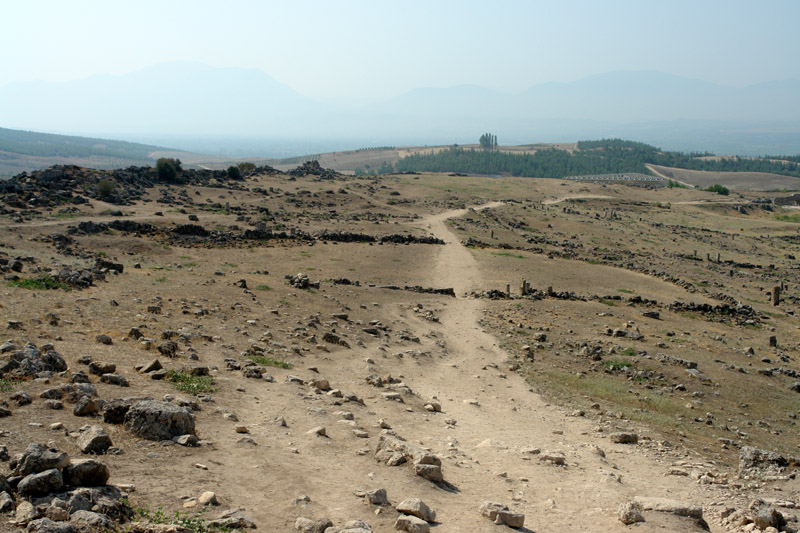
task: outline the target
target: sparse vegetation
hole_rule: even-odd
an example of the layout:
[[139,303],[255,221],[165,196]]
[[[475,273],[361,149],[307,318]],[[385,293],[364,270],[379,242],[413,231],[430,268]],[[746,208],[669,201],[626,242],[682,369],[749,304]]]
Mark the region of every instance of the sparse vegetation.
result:
[[30,290],[68,290],[72,288],[69,285],[54,278],[48,275],[44,275],[36,278],[31,278],[7,281],[6,285],[10,287],[17,287]]
[[195,395],[202,393],[210,393],[216,391],[214,378],[210,376],[197,376],[184,371],[169,370],[166,376],[166,380],[171,383],[177,389],[184,392]]
[[292,368],[291,363],[284,361],[275,359],[267,356],[254,355],[250,355],[246,357],[259,365],[288,369]]
[[707,191],[716,193],[720,195],[729,196],[730,192],[728,188],[719,184],[714,184],[705,189]]

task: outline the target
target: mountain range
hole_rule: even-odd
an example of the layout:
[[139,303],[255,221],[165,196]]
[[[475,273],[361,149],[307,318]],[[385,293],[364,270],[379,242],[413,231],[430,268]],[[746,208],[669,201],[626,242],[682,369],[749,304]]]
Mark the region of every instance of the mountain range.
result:
[[484,130],[499,133],[502,142],[560,141],[601,136],[637,137],[650,142],[681,137],[682,132],[696,136],[690,145],[705,149],[702,136],[746,133],[756,145],[763,136],[777,136],[790,148],[800,136],[800,80],[773,81],[744,87],[730,87],[653,71],[621,71],[592,76],[569,83],[544,83],[512,95],[472,84],[445,88],[421,88],[375,103],[344,107],[312,100],[257,69],[217,68],[199,63],[163,63],[122,76],[100,75],[68,82],[16,82],[0,87],[0,127],[109,136],[155,142],[166,136],[183,138],[207,136],[274,139],[349,139],[364,143],[422,143],[473,142]]

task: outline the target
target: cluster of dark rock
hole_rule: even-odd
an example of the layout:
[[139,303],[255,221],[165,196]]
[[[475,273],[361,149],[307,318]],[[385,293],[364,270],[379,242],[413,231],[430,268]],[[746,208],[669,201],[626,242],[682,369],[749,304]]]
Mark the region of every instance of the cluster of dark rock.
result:
[[71,460],[67,454],[34,442],[25,451],[10,458],[8,465],[11,472],[8,478],[0,474],[0,512],[14,511],[14,522],[20,526],[26,526],[29,532],[48,532],[71,533],[82,531],[103,531],[116,529],[116,524],[127,521],[133,516],[133,511],[125,499],[126,494],[117,487],[106,483],[111,475],[108,466],[95,459]]
[[[69,204],[79,205],[84,204],[90,199],[99,199],[119,205],[130,205],[141,198],[147,189],[159,185],[170,184],[161,179],[154,168],[133,166],[109,171],[85,168],[72,165],[56,165],[49,168],[28,173],[24,172],[0,184],[0,196],[7,207],[19,209],[31,209]],[[230,179],[224,170],[202,170],[186,169],[181,172],[180,178],[183,183],[208,187],[222,187]],[[99,185],[102,179],[114,184],[105,191]]]
[[[66,285],[70,288],[82,289],[93,285],[95,281],[104,281],[107,274],[121,274],[124,270],[124,265],[103,259],[96,259],[93,265],[89,267],[79,267],[67,265],[54,266],[49,268],[36,265],[35,259],[30,257],[20,258],[0,257],[0,273],[3,273],[5,281],[19,281],[23,279],[18,275],[26,271],[25,265],[28,264],[27,273],[33,275],[32,280],[40,282],[42,286],[49,288],[62,288]],[[58,242],[65,246],[72,242],[71,238],[66,235],[61,238],[51,239],[51,242]],[[91,254],[86,258],[95,258]]]
[[343,178],[344,176],[334,170],[323,168],[317,160],[312,160],[304,163],[288,172],[289,175],[295,177],[304,177],[310,175],[315,176],[315,180],[333,180],[339,178]]
[[[394,234],[378,236],[368,234],[327,230],[314,234],[296,230],[284,231],[276,231],[264,229],[246,229],[242,231],[226,230],[210,230],[199,224],[182,224],[171,227],[158,226],[152,224],[119,219],[108,222],[85,221],[68,228],[68,235],[91,235],[107,232],[111,230],[125,234],[157,236],[162,236],[172,244],[182,246],[234,246],[263,241],[293,241],[302,243],[327,242],[397,244],[444,244],[443,240],[430,236],[417,236],[409,234]],[[61,246],[70,245],[69,236],[64,236],[58,240]]]
[[409,234],[394,234],[378,236],[360,233],[337,231],[326,231],[318,232],[315,236],[319,241],[334,242],[343,242],[347,243],[358,242],[368,243],[417,244],[445,244],[443,240],[429,236],[424,236],[420,237]]
[[728,303],[713,305],[706,303],[685,302],[676,301],[666,307],[673,312],[682,312],[697,313],[703,315],[709,320],[720,321],[730,319],[741,325],[750,325],[760,323],[762,315],[750,306],[745,304],[732,305]]

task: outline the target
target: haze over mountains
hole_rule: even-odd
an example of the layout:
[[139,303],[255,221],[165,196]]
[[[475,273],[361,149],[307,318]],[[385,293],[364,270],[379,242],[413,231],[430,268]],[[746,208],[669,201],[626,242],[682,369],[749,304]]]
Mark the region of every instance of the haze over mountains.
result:
[[349,105],[314,101],[256,69],[210,67],[202,63],[164,63],[121,76],[101,75],[68,82],[16,82],[0,87],[0,127],[123,138],[191,150],[241,155],[272,156],[382,144],[430,144],[475,142],[480,132],[493,131],[507,144],[546,141],[564,141],[613,136],[631,138],[675,149],[750,154],[797,152],[800,144],[800,80],[772,81],[744,87],[725,86],[653,71],[622,71],[592,76],[569,83],[545,83],[513,95],[474,85],[441,88],[420,88],[380,102]]

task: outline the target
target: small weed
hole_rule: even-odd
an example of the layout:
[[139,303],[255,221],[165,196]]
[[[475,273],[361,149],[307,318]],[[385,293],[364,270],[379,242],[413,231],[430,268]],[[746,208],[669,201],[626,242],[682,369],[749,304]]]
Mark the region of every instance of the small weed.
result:
[[633,362],[623,360],[615,359],[610,359],[603,362],[603,367],[607,370],[619,370],[623,368],[633,367]]
[[603,264],[603,262],[599,260],[595,259],[588,259],[585,261],[589,264],[595,265],[599,265]]
[[167,279],[166,276],[161,276],[157,278],[156,277],[155,282],[161,283],[166,282]]
[[181,266],[188,267],[196,267],[197,265],[197,263],[195,262],[186,262],[188,263],[183,263],[183,265]]
[[265,291],[269,291],[273,289],[268,285],[264,284],[263,284],[255,287],[256,290]]
[[169,515],[160,507],[154,511],[144,508],[135,507],[133,513],[154,524],[162,524],[179,526],[193,533],[209,533],[217,531],[227,531],[211,525],[207,524],[201,517],[204,510],[199,511],[195,516],[185,513],[176,512],[174,515]]
[[10,391],[20,383],[20,381],[6,379],[0,378],[0,392],[4,393]]
[[221,265],[224,266],[232,268],[238,268],[238,264],[226,262]]
[[208,393],[217,391],[214,387],[215,382],[212,376],[196,376],[183,371],[169,370],[165,379],[173,384],[178,390],[195,395],[202,393]]
[[277,360],[267,356],[247,356],[247,358],[256,363],[261,365],[268,366],[276,367],[286,369],[292,368],[292,364],[284,361]]
[[613,301],[602,298],[599,298],[598,301],[600,303],[609,306],[613,307],[617,304]]
[[40,290],[57,289],[68,290],[72,289],[69,285],[54,278],[48,275],[40,277],[29,279],[11,280],[7,282],[7,286],[12,287],[18,287],[30,290]]
[[634,349],[631,346],[620,352],[620,355],[634,357],[638,355],[638,352]]
[[515,254],[508,252],[492,252],[492,255],[504,257],[511,257],[520,259],[524,259],[526,257],[523,255]]
[[629,294],[634,294],[635,292],[635,291],[628,289],[617,289],[617,291],[622,293]]
[[107,255],[108,254],[104,251],[99,251],[95,253],[98,254],[96,255],[103,257]]
[[290,303],[288,299],[284,297],[277,301],[281,304],[284,305],[290,305]]

